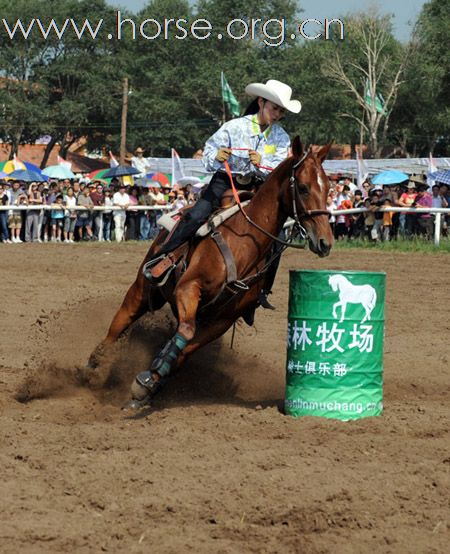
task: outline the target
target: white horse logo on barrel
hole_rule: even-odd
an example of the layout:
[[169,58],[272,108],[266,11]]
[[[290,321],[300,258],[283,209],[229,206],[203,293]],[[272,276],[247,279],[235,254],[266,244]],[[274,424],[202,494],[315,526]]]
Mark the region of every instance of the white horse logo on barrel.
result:
[[340,323],[344,320],[347,304],[361,304],[365,311],[365,315],[361,322],[361,324],[370,319],[371,314],[375,306],[377,298],[376,291],[371,285],[354,285],[343,275],[337,274],[329,277],[329,284],[334,292],[339,291],[339,301],[333,305],[333,317],[337,319],[337,308],[340,307],[341,311]]

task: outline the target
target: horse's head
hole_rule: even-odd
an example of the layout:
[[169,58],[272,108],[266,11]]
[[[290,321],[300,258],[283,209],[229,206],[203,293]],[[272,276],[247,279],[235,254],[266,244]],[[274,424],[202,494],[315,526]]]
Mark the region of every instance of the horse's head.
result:
[[315,150],[311,146],[306,153],[298,136],[294,140],[292,145],[291,172],[289,181],[283,192],[283,201],[286,212],[306,230],[310,249],[321,257],[328,256],[333,243],[333,236],[329,221],[326,203],[330,185],[327,177],[322,167],[322,163],[326,157],[331,147],[331,143]]
[[338,275],[333,275],[329,277],[329,284],[331,287],[333,292],[336,292],[338,287]]

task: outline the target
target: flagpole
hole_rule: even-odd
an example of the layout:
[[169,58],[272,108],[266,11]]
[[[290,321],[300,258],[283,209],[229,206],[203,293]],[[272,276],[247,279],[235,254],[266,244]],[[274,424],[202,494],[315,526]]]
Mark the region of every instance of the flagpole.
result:
[[222,70],[221,75],[221,85],[222,105],[222,123],[223,125],[226,121],[226,112],[224,96],[223,92],[224,88],[224,75]]

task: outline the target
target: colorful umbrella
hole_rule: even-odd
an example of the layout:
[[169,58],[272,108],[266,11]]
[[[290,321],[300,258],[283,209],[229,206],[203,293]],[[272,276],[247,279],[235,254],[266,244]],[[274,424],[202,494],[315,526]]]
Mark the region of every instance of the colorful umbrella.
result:
[[165,174],[157,172],[155,173],[148,173],[146,176],[147,179],[150,179],[154,181],[158,181],[162,186],[165,186],[170,187],[170,181],[169,177]]
[[15,163],[20,167],[17,169],[28,169],[33,171],[40,172],[40,168],[33,164],[29,162],[23,162],[19,160],[13,161],[15,160],[9,160],[0,163],[0,172],[3,172],[9,174],[16,170]]
[[20,169],[16,170],[9,174],[9,178],[29,182],[41,182],[49,180],[45,175],[43,175],[41,171],[37,171],[26,169]]
[[92,180],[102,178],[100,179],[105,179],[105,173],[107,173],[108,172],[110,168],[105,168],[107,169],[101,169],[95,170],[91,172],[87,175],[89,179],[91,179]]
[[436,182],[437,182],[445,184],[450,185],[450,170],[442,170],[433,173],[427,174]]
[[409,180],[409,176],[402,172],[395,170],[388,170],[382,172],[378,174],[371,180],[374,185],[393,185],[401,183],[405,181]]
[[42,174],[50,178],[57,179],[71,179],[75,178],[75,174],[65,165],[52,165],[54,166],[49,166],[42,170]]

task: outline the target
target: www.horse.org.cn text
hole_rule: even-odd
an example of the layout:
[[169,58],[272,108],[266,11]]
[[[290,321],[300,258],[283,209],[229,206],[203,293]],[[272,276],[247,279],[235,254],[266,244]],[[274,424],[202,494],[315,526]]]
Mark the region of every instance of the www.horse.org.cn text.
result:
[[30,40],[34,37],[47,40],[62,40],[67,33],[80,40],[99,40],[106,37],[110,40],[183,40],[189,38],[197,40],[258,40],[267,46],[280,46],[288,41],[302,40],[335,39],[344,40],[345,34],[344,22],[340,19],[323,19],[309,18],[292,24],[284,18],[273,18],[267,19],[243,17],[230,19],[223,29],[216,29],[208,19],[200,18],[191,21],[184,18],[165,18],[161,19],[149,18],[139,21],[129,17],[123,17],[121,12],[117,10],[114,29],[106,29],[106,22],[102,19],[77,21],[70,17],[58,23],[53,19],[46,21],[36,18],[22,21],[21,18],[14,20],[1,19],[0,33],[11,40]]

